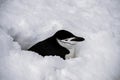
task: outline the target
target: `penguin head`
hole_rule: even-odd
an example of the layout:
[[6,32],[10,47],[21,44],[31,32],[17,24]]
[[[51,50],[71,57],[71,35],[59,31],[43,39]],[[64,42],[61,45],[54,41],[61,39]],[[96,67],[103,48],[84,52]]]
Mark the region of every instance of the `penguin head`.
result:
[[55,35],[54,35],[58,43],[62,46],[68,49],[73,48],[77,43],[85,40],[83,37],[80,37],[76,36],[70,32],[65,30],[60,30],[56,32]]

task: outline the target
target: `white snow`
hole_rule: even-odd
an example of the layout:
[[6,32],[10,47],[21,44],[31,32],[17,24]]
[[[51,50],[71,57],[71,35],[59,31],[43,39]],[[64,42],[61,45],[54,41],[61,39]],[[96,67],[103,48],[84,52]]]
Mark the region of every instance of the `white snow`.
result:
[[[119,12],[120,14],[120,9],[119,0],[0,0],[0,80],[119,80],[120,78],[120,41],[120,17]],[[76,58],[64,60],[57,56],[48,56],[44,57],[44,58],[36,53],[26,50],[37,42],[45,39],[49,37],[55,33],[58,29],[65,29],[70,31],[76,35],[84,37],[87,40],[75,46],[77,47],[76,51],[77,55]]]

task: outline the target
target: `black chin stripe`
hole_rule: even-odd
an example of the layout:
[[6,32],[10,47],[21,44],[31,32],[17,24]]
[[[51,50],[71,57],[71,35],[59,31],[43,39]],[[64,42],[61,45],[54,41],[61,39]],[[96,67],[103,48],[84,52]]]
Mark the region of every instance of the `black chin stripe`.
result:
[[62,42],[60,39],[60,42],[70,44],[71,45],[75,45],[67,42]]

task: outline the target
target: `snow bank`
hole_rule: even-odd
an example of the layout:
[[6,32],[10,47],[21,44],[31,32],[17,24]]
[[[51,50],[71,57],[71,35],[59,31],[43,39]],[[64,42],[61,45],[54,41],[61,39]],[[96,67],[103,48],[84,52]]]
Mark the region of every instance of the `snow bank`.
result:
[[[119,0],[91,0],[93,1],[85,0],[43,0],[1,0],[0,3],[0,60],[0,80],[119,80],[120,69],[119,68],[120,64],[119,60],[120,54],[119,56],[120,51],[119,46],[120,48],[120,27],[119,29],[120,23],[119,24],[120,18],[119,12],[120,7],[119,4]],[[33,52],[27,51],[25,50],[37,42],[43,40],[48,37],[54,34],[58,29],[64,29],[69,30],[76,35],[85,37],[86,41],[83,42],[77,45],[77,57],[73,59],[64,60],[59,57],[55,56],[48,56],[44,58],[41,56]]]

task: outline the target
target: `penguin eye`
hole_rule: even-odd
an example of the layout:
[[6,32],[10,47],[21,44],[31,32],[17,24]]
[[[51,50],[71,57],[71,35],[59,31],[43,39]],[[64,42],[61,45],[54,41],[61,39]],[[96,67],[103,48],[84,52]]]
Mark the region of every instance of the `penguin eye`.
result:
[[68,39],[65,39],[65,41],[68,41]]

